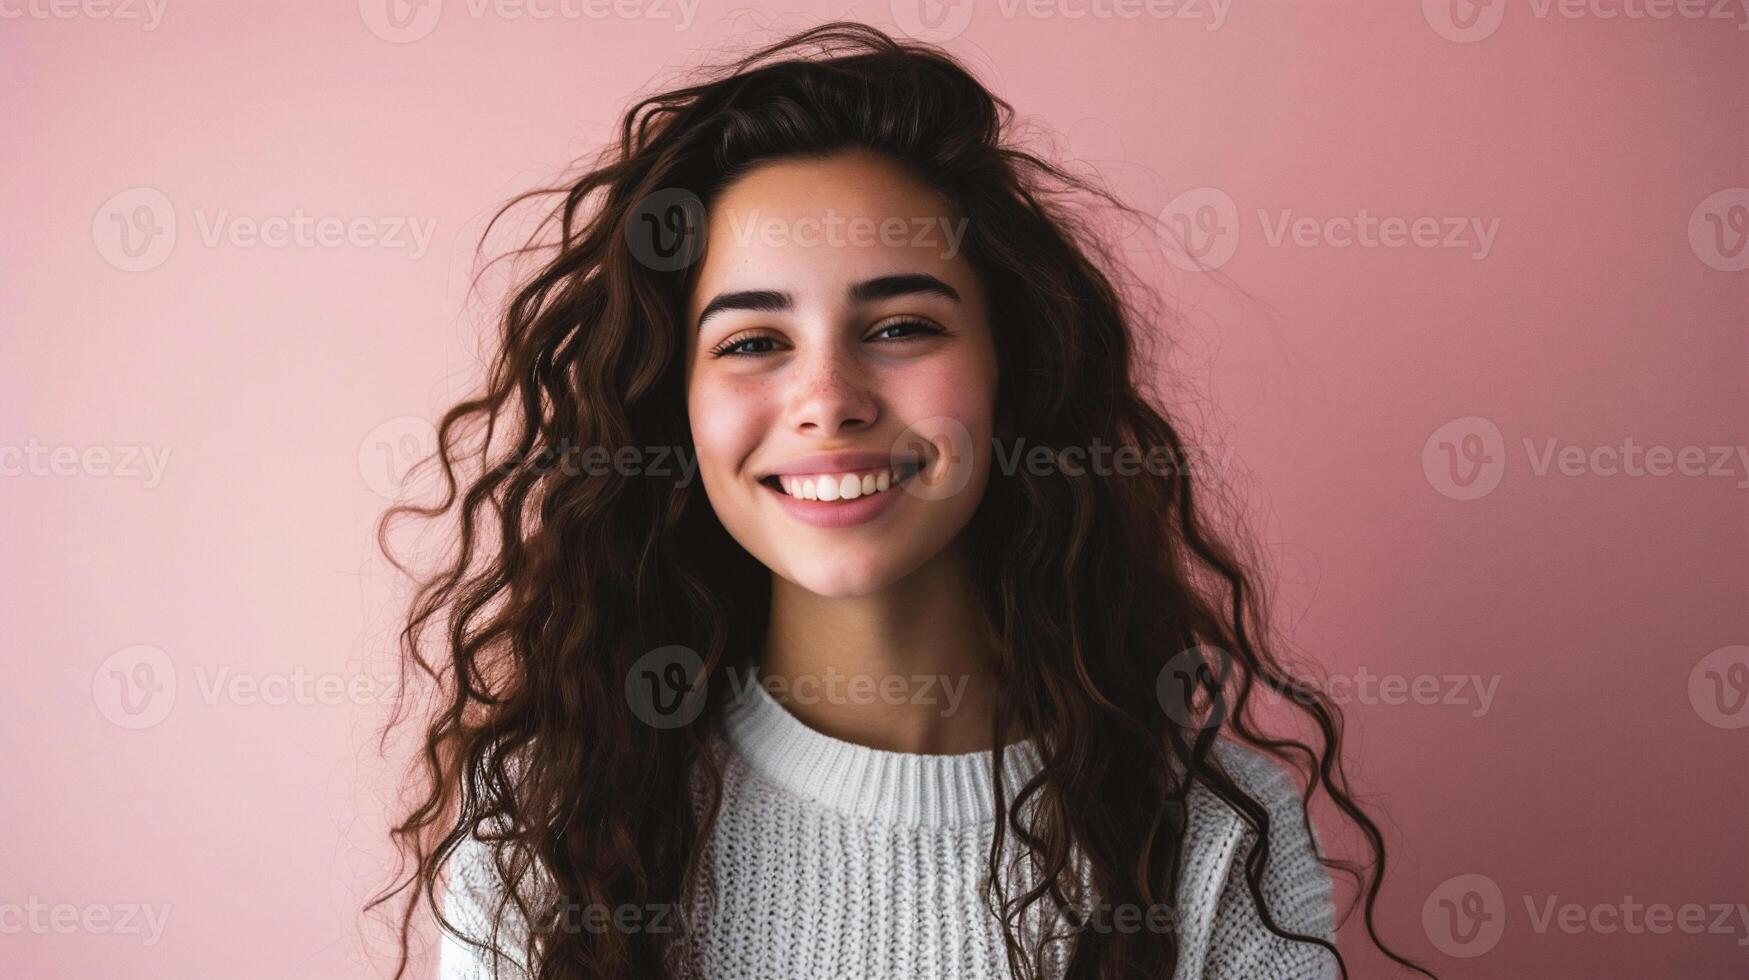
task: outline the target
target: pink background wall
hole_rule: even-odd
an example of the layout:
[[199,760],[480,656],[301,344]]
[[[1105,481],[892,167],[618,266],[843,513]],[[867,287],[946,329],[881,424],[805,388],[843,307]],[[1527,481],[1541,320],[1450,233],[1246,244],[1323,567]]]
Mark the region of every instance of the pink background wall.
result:
[[[1382,915],[1386,935],[1451,978],[1749,976],[1749,567],[1745,312],[1749,186],[1743,110],[1749,13],[1693,19],[1690,7],[1507,5],[1186,1],[1155,17],[1146,5],[1074,0],[1061,6],[982,4],[946,43],[1140,208],[1201,230],[1193,244],[1251,297],[1169,262],[1150,229],[1131,229],[1130,252],[1155,283],[1194,309],[1176,337],[1175,389],[1202,406],[1203,439],[1246,495],[1279,579],[1281,623],[1349,701],[1355,777],[1385,818],[1393,859]],[[795,29],[836,15],[924,30],[909,3],[737,4],[626,3],[638,16],[590,19],[579,4],[430,0],[401,28],[380,2],[107,4],[6,0],[0,32],[5,180],[0,181],[0,553],[5,554],[0,974],[21,977],[368,977],[385,937],[356,914],[384,871],[385,771],[366,740],[382,711],[398,588],[376,553],[370,527],[436,414],[475,371],[478,309],[465,301],[474,243],[489,209],[594,147],[633,92],[765,23]],[[1432,242],[1348,246],[1342,224],[1370,218],[1438,220]],[[347,235],[267,245],[253,231],[299,215],[342,219]],[[1342,937],[1362,976],[1386,976],[1352,920]],[[1624,472],[1609,454],[1629,443],[1658,449]],[[1667,472],[1685,447],[1700,447],[1699,473]]]

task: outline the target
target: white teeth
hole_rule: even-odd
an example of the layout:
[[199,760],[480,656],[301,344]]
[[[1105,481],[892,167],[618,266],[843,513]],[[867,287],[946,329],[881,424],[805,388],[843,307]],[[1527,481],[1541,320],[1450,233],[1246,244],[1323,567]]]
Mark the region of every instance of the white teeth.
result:
[[829,501],[853,499],[887,490],[901,479],[899,471],[890,469],[861,475],[851,474],[799,477],[779,475],[778,480],[785,493],[799,499]]

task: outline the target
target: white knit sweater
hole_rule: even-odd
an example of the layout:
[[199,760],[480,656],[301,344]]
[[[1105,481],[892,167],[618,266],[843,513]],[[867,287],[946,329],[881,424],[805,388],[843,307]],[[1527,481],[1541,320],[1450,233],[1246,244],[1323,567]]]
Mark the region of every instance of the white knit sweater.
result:
[[[699,932],[688,958],[707,980],[754,978],[1000,978],[1009,976],[999,922],[985,904],[982,885],[993,832],[990,754],[926,755],[881,751],[833,738],[809,728],[756,684],[746,697],[731,700],[725,724],[730,749],[718,828],[703,865],[706,879],[689,913]],[[1179,968],[1173,980],[1323,980],[1337,976],[1333,957],[1318,946],[1278,938],[1262,926],[1245,883],[1243,858],[1257,835],[1238,815],[1199,784],[1191,791],[1178,912]],[[1217,743],[1216,762],[1269,810],[1272,845],[1261,891],[1278,924],[1290,931],[1332,939],[1335,924],[1330,882],[1303,827],[1300,798],[1288,773],[1259,752],[1223,739]],[[445,913],[472,937],[487,937],[501,887],[485,845],[470,840],[452,860]],[[519,960],[502,961],[494,973],[488,956],[444,933],[440,955],[440,980],[502,980],[527,976]],[[677,917],[629,906],[575,911],[574,928],[673,930]],[[1102,909],[1086,927],[1158,932],[1173,927],[1163,910]],[[1009,795],[1040,765],[1031,741],[1009,747],[1004,760]],[[518,923],[506,923],[498,941],[515,957],[525,934]],[[1046,969],[1060,971],[1065,955],[1056,955]]]

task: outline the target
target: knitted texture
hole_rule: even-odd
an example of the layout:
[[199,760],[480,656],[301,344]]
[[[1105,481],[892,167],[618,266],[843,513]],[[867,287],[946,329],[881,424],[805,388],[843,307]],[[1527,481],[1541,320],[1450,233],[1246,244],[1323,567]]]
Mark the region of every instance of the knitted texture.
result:
[[[696,898],[687,910],[687,943],[673,943],[676,972],[709,980],[765,978],[1007,978],[1010,972],[999,922],[987,905],[983,885],[993,834],[994,808],[990,752],[932,755],[886,752],[835,739],[809,728],[756,684],[728,707],[723,802]],[[1320,947],[1275,936],[1262,923],[1245,881],[1245,859],[1258,835],[1236,813],[1199,783],[1189,795],[1179,905],[1175,918],[1180,949],[1176,980],[1323,980],[1337,976],[1334,958]],[[1214,751],[1217,764],[1269,812],[1271,845],[1260,888],[1273,918],[1284,930],[1333,940],[1334,918],[1330,882],[1304,826],[1301,800],[1289,774],[1261,753],[1221,738]],[[445,914],[472,938],[489,937],[502,887],[488,847],[471,839],[453,856],[444,897]],[[520,980],[528,975],[518,954],[527,932],[512,907],[497,936],[513,958],[494,967],[487,955],[445,933],[440,952],[440,980]],[[581,913],[572,920],[584,928],[638,928],[679,933],[679,915],[629,907]],[[1008,747],[1002,780],[1009,798],[1041,765],[1032,741]],[[1165,916],[1107,908],[1086,926],[1142,931],[1172,929]],[[1047,947],[1046,976],[1058,975],[1070,949],[1061,943]],[[1020,924],[1025,944],[1046,927],[1041,905]],[[1004,861],[1017,887],[1021,866]]]

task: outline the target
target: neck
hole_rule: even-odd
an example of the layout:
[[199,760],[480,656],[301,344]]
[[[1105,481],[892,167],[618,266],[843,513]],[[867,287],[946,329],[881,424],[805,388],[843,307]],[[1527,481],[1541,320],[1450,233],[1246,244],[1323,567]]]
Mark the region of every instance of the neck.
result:
[[848,742],[893,752],[948,754],[990,749],[995,685],[996,643],[974,601],[967,565],[957,548],[949,548],[890,586],[874,594],[848,598],[821,597],[774,575],[770,622],[758,670],[759,679],[773,697],[810,728]]

